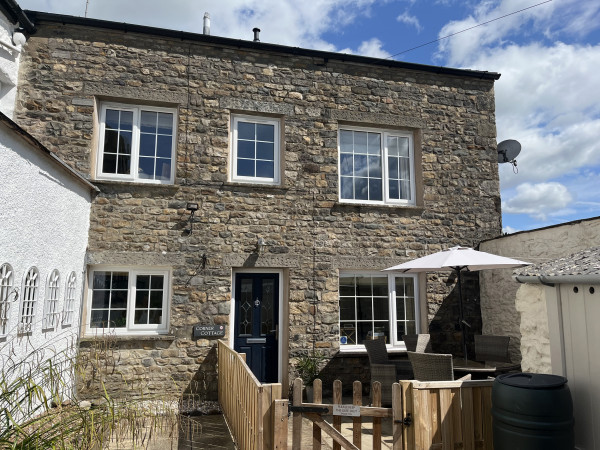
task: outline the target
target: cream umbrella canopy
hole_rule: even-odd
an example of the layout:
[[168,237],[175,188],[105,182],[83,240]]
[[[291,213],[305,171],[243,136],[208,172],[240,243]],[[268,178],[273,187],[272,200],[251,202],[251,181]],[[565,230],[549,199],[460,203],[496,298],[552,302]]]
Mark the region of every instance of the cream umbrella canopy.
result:
[[465,330],[465,324],[463,316],[463,309],[461,279],[461,273],[464,271],[475,271],[491,269],[500,269],[522,267],[531,263],[475,250],[471,248],[457,246],[446,250],[435,253],[385,269],[385,271],[394,271],[406,273],[431,272],[444,271],[455,271],[458,277],[459,303],[459,315],[462,337],[462,343],[465,360],[467,357],[467,352]]

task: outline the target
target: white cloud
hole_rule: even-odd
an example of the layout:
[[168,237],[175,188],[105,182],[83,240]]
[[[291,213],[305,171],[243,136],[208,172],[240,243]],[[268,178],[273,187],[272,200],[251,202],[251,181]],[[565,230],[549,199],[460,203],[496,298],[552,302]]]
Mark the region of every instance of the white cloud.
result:
[[502,76],[496,83],[495,89],[497,108],[497,125],[499,141],[510,138],[520,140],[522,151],[518,158],[519,175],[514,177],[509,166],[501,166],[502,188],[508,188],[524,181],[536,182],[548,180],[568,174],[573,174],[582,169],[600,164],[600,92],[597,85],[597,75],[600,71],[600,45],[592,46],[570,45],[557,43],[548,48],[536,43],[524,46],[513,45],[481,54],[476,62],[477,66],[500,72]]
[[[264,42],[334,51],[336,47],[320,38],[325,32],[342,28],[354,22],[358,17],[370,14],[370,8],[378,0],[312,0],[308,2],[301,2],[293,0],[223,0],[218,2],[213,0],[174,0],[167,2],[156,0],[144,0],[144,6],[140,9],[139,2],[116,0],[89,0],[88,17],[201,33],[204,13],[209,12],[211,19],[211,34],[230,38],[251,40],[253,36],[252,30],[255,26],[261,29],[260,40]],[[19,0],[19,4],[24,8],[73,15],[83,15],[85,9],[83,0]]]
[[502,228],[502,233],[505,234],[512,234],[521,231],[521,230],[514,228],[510,226],[506,226]]
[[[509,164],[500,164],[500,176],[503,198],[508,198],[503,205],[503,212],[528,215],[545,221],[550,217],[573,215],[581,217],[599,211],[593,200],[578,198],[597,191],[597,185],[582,193],[583,174],[587,172],[594,178],[600,177],[600,92],[597,81],[600,71],[600,44],[589,45],[578,43],[581,38],[598,27],[600,20],[600,2],[581,2],[573,0],[562,0],[545,4],[472,29],[440,42],[438,56],[445,64],[502,73],[495,85],[496,109],[498,140],[517,139],[523,147],[518,158],[518,175]],[[502,0],[498,2],[480,1],[470,16],[462,20],[448,23],[439,33],[440,38],[524,8],[520,0]]]
[[362,42],[359,47],[357,53],[361,55],[379,58],[386,58],[390,56],[390,54],[382,48],[383,44],[378,38],[373,38],[369,40]]
[[409,25],[414,26],[419,33],[423,30],[423,28],[420,23],[417,17],[409,14],[408,11],[406,11],[397,17],[397,21],[398,21],[407,25]]
[[536,219],[545,221],[548,216],[565,214],[567,209],[573,200],[572,196],[564,185],[556,182],[534,184],[528,183],[524,183],[516,187],[516,195],[502,202],[502,209],[504,213],[519,214],[526,214]]

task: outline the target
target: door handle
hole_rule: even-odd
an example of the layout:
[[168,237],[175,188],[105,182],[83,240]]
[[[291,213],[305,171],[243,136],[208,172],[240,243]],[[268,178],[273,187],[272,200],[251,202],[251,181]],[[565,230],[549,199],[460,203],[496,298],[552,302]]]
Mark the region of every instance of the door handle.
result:
[[275,329],[274,330],[270,330],[269,334],[274,335],[276,341],[278,341],[278,336],[279,326],[277,325],[275,325]]

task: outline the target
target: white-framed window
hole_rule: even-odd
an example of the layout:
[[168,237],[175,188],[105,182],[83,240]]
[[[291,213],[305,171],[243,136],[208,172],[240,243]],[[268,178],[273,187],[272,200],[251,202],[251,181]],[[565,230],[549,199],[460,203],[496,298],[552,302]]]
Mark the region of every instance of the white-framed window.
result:
[[340,127],[338,139],[339,155],[339,197],[341,202],[355,203],[400,204],[411,205],[415,203],[414,146],[412,133],[397,131],[386,131],[353,127]]
[[44,306],[43,329],[52,329],[58,326],[60,313],[58,308],[60,285],[60,272],[55,268],[48,277],[46,289],[46,296]]
[[232,121],[231,166],[231,181],[268,184],[280,184],[280,122],[276,119],[262,117],[234,115]]
[[14,272],[12,266],[5,262],[0,268],[0,336],[5,336],[8,332],[8,323],[10,306],[10,302],[13,294],[14,276]]
[[168,301],[170,294],[170,270],[153,268],[101,267],[95,267],[90,269],[86,334],[94,334],[108,332],[119,334],[143,334],[166,333],[168,329]]
[[387,274],[380,272],[367,272],[341,271],[339,277],[340,348],[364,348],[364,341],[368,339],[385,339],[387,344],[393,346],[403,346],[402,334],[414,334],[418,332],[418,309],[417,276],[409,274]]
[[71,325],[73,321],[76,301],[77,295],[77,277],[74,271],[69,274],[67,278],[65,286],[65,301],[63,306],[63,310],[62,325],[65,326]]
[[175,152],[176,146],[176,110],[171,108],[164,108],[111,103],[102,103],[100,111],[100,134],[97,158],[97,168],[96,175],[98,179],[127,181],[148,183],[173,184],[176,164]]
[[39,270],[35,267],[31,267],[26,273],[24,278],[21,302],[19,325],[19,332],[24,333],[32,331],[35,315],[35,309],[39,293]]

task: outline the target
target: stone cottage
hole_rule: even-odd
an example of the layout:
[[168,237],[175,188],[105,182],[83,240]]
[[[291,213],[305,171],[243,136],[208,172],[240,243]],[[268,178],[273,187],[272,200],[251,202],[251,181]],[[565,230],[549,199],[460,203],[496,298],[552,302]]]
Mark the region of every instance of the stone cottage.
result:
[[[453,281],[427,284],[437,277],[381,273],[386,267],[454,245],[474,245],[501,232],[493,86],[499,74],[422,65],[46,13],[26,12],[38,30],[30,36],[22,52],[16,121],[101,189],[91,208],[80,352],[103,367],[90,370],[104,379],[109,393],[137,392],[178,394],[186,390],[216,396],[215,338],[220,336],[246,355],[248,363],[261,381],[283,383],[286,396],[296,356],[317,348],[332,359],[326,371],[338,377],[357,368],[342,361],[364,355],[363,340],[383,336],[392,351],[404,351],[401,334],[431,331],[439,349],[450,350],[460,343]],[[480,328],[479,305],[471,294],[466,312]]]

